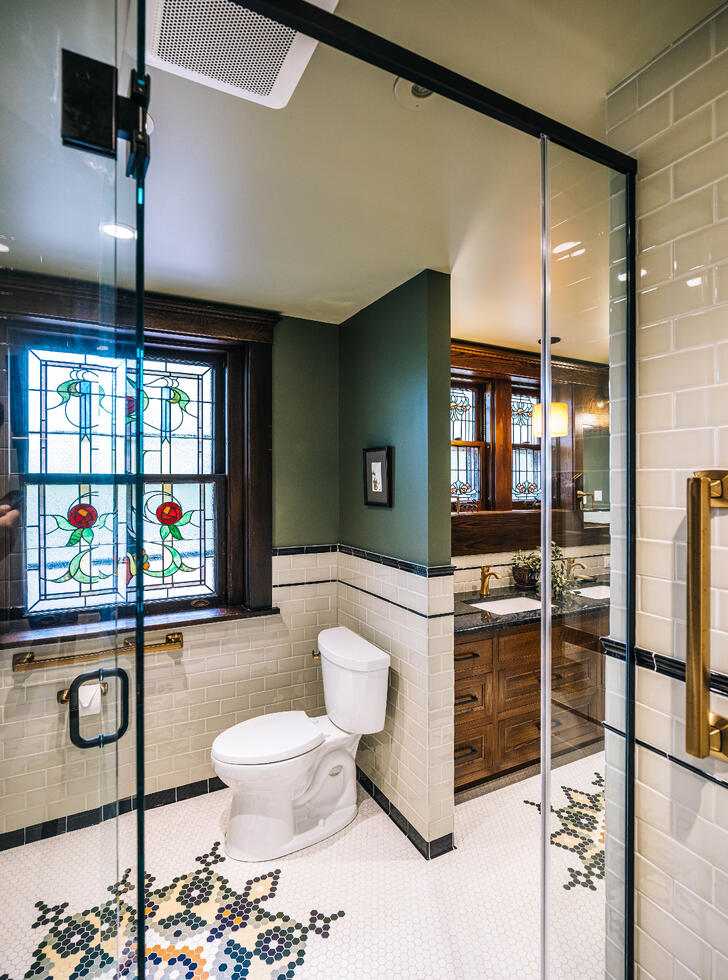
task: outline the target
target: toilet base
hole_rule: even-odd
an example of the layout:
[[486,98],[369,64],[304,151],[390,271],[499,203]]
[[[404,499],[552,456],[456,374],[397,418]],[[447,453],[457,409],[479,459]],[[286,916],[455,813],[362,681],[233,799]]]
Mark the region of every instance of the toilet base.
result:
[[236,827],[234,821],[229,824],[225,837],[224,850],[229,857],[235,860],[245,862],[256,862],[272,860],[317,844],[333,836],[351,823],[357,815],[358,805],[354,803],[337,810],[314,826],[302,832],[293,835],[286,841],[278,843],[272,850],[264,845],[256,847],[255,833],[250,833],[250,827],[246,828],[247,832],[243,833],[241,827]]

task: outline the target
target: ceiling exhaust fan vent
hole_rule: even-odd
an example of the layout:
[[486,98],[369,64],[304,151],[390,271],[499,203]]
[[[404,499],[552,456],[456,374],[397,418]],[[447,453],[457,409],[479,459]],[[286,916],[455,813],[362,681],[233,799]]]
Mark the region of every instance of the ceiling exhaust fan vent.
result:
[[[148,34],[147,61],[150,65],[218,90],[274,108],[281,108],[287,104],[316,47],[315,41],[266,17],[226,0],[147,0]],[[330,11],[336,8],[338,0],[311,0],[315,5]]]

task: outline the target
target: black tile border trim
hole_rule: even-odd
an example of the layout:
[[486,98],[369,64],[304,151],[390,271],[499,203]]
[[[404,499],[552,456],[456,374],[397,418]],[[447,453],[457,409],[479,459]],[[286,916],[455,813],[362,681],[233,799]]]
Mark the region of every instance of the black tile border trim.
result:
[[338,552],[338,544],[328,544],[326,545],[310,545],[272,548],[272,553],[273,557],[304,554],[317,554],[333,552]]
[[635,738],[635,744],[642,748],[651,752],[685,769],[695,775],[705,779],[724,789],[728,790],[728,782],[719,779],[713,775],[685,761],[638,738]]
[[[685,663],[679,659],[649,651],[641,648],[635,648],[635,661],[638,666],[672,678],[681,682],[685,682]],[[602,638],[601,642],[604,654],[625,661],[625,644],[610,638]],[[718,672],[710,672],[710,692],[728,697],[728,675]]]
[[358,586],[352,584],[339,578],[338,583],[347,587],[353,589],[394,606],[425,619],[434,619],[454,616],[454,611],[434,614],[424,613],[410,608],[385,597],[369,591]]
[[447,834],[429,843],[388,799],[366,774],[357,765],[356,770],[357,782],[375,801],[403,834],[426,860],[434,859],[455,849],[453,834]]
[[326,553],[327,552],[339,552],[357,557],[412,573],[424,577],[439,577],[453,575],[456,569],[455,565],[424,565],[339,543],[328,545],[308,545],[296,547],[289,547],[273,548],[272,553],[274,557],[289,555]]
[[[16,847],[57,836],[62,834],[96,825],[136,809],[136,797],[126,797],[114,802],[89,810],[50,820],[31,826],[0,834],[0,852]],[[147,810],[214,792],[225,788],[225,784],[217,776],[176,787],[147,794],[144,799],[144,809]]]

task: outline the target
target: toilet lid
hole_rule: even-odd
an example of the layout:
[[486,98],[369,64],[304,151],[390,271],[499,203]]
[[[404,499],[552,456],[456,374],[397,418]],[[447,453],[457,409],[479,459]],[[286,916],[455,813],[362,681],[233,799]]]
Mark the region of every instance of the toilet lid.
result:
[[242,765],[264,764],[287,760],[306,753],[323,742],[325,734],[303,711],[286,711],[264,715],[241,722],[217,736],[212,745],[212,756],[216,761]]

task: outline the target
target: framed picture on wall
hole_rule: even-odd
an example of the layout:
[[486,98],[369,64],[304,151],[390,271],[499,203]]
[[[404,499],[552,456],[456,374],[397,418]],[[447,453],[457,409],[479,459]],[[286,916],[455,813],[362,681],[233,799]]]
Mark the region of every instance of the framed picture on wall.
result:
[[365,505],[391,507],[393,496],[393,473],[392,464],[393,450],[391,446],[380,448],[364,449],[363,453],[364,467],[364,497]]

